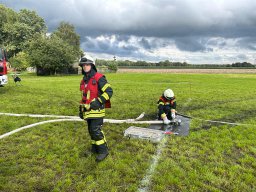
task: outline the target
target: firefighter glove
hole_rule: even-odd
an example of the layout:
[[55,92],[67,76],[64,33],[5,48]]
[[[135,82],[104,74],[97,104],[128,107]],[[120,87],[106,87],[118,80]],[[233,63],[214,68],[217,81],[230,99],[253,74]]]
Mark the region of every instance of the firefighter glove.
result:
[[85,105],[81,104],[79,106],[79,116],[81,119],[85,119],[83,117],[84,106]]
[[93,99],[91,103],[90,104],[90,108],[94,110],[100,109],[101,105],[101,104],[98,99]]
[[83,112],[79,112],[79,117],[82,119],[84,119],[83,114]]
[[171,121],[165,116],[163,119],[163,123],[166,124],[166,125],[171,123]]
[[176,116],[174,111],[173,113],[172,111],[171,115],[172,119],[175,119]]
[[79,112],[83,112],[84,110],[84,108],[83,110],[84,106],[85,105],[81,104],[79,106]]

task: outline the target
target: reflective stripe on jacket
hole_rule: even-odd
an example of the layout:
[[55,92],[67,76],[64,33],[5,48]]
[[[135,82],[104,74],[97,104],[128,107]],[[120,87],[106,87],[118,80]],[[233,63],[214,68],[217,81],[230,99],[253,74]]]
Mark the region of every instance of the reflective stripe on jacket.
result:
[[[81,104],[89,105],[92,101],[92,100],[97,99],[101,103],[101,107],[99,109],[95,110],[91,109],[87,110],[84,110],[84,119],[93,118],[103,118],[105,115],[105,107],[110,109],[110,97],[112,96],[112,92],[108,94],[108,93],[104,92],[111,86],[107,82],[103,74],[97,72],[88,80],[87,85],[84,79],[84,77],[81,81],[80,86],[80,90],[82,93],[82,97]],[[101,82],[99,87],[99,82],[101,78]],[[102,84],[102,80],[105,80],[103,81],[103,86]]]

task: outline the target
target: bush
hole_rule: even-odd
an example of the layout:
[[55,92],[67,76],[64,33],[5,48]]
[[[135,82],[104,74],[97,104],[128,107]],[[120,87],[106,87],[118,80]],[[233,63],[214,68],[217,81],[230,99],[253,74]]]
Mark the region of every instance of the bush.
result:
[[19,71],[23,71],[26,70],[27,67],[29,67],[28,57],[26,53],[22,52],[18,53],[15,57],[14,55],[11,59],[10,57],[10,62],[12,67]]
[[108,69],[112,72],[117,72],[118,68],[118,66],[116,62],[114,61],[109,61],[108,64]]

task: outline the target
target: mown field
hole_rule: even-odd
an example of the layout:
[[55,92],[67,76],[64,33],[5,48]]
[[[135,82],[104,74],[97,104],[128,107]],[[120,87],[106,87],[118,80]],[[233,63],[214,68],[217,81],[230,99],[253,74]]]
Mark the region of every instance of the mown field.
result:
[[[167,142],[163,149],[157,166],[146,189],[150,191],[256,191],[256,148],[255,144],[256,136],[256,85],[256,74],[153,74],[118,73],[106,75],[113,88],[112,108],[108,110],[106,118],[122,119],[135,118],[142,112],[146,113],[145,119],[152,120],[156,118],[156,103],[165,88],[172,88],[176,94],[178,107],[178,112],[197,118],[248,124],[246,126],[233,126],[207,122],[196,119],[192,119],[190,133],[188,137],[167,136]],[[85,153],[90,149],[90,140],[85,122],[60,122],[56,123],[46,124],[22,131],[0,140],[0,190],[5,192],[12,191],[138,191],[157,151],[158,145],[147,141],[123,138],[123,131],[128,128],[131,124],[103,124],[111,154],[106,160],[98,164],[95,161],[95,157]],[[80,97],[79,86],[81,76],[38,77],[33,75],[22,75],[22,86],[16,86],[12,81],[5,87],[0,87],[0,112],[66,115],[77,115]],[[21,117],[14,117],[0,116],[0,135],[23,126],[48,119]]]

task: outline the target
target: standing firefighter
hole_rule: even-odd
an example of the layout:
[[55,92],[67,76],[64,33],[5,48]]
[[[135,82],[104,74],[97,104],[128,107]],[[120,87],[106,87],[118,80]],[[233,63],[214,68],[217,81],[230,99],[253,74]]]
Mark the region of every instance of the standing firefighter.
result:
[[105,108],[110,108],[110,99],[113,93],[113,91],[110,85],[103,74],[98,73],[96,68],[94,59],[89,55],[86,54],[80,59],[79,64],[82,68],[83,79],[81,81],[80,86],[80,90],[82,93],[82,99],[80,103],[79,112],[80,110],[79,116],[87,121],[88,126],[88,130],[91,137],[92,145],[91,152],[97,154],[96,161],[99,162],[106,158],[108,155],[108,149],[105,136],[102,130],[103,120],[105,113]]
[[176,116],[175,111],[176,113],[176,103],[174,93],[171,89],[166,89],[160,98],[158,102],[158,116],[159,120],[163,119],[164,124],[168,124],[172,121],[169,120],[174,120]]

